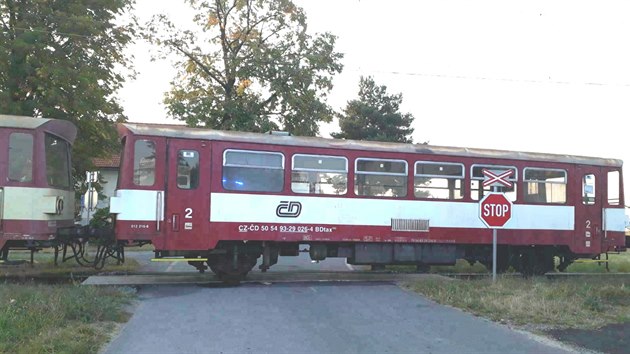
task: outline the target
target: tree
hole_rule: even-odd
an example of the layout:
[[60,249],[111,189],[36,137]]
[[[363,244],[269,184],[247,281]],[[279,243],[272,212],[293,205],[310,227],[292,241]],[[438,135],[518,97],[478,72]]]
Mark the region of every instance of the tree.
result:
[[[402,101],[402,94],[387,95],[387,86],[378,86],[372,77],[361,77],[359,85],[359,99],[349,101],[343,113],[338,115],[341,132],[331,134],[334,138],[378,141],[412,143],[410,136],[413,132],[411,127],[414,117],[409,113],[400,113],[399,108]],[[355,174],[355,183],[361,196],[365,193],[375,195],[404,195],[407,189],[393,186],[406,186],[406,176],[402,177],[393,175],[382,174],[378,175]],[[363,166],[371,171],[394,172],[387,171],[388,165],[378,161],[372,162],[366,161]]]
[[123,120],[122,108],[114,95],[125,79],[120,70],[130,69],[128,57],[123,54],[124,47],[131,41],[134,34],[133,23],[119,24],[121,15],[130,10],[134,0],[0,0],[0,109],[0,113],[6,114],[63,119],[71,121],[78,127],[78,138],[74,145],[73,171],[76,179],[83,180],[85,170],[91,167],[91,157],[106,155],[116,150],[118,145],[113,122]]
[[378,86],[372,77],[361,77],[359,85],[359,98],[348,102],[342,114],[338,115],[341,132],[330,134],[335,138],[346,139],[412,143],[411,136],[414,129],[410,127],[414,119],[413,115],[409,113],[400,113],[399,108],[402,101],[402,94],[387,95],[387,86]]
[[165,96],[165,104],[169,113],[173,118],[184,121],[190,126],[204,125],[213,129],[263,132],[279,129],[279,123],[286,130],[297,135],[315,135],[318,131],[318,122],[330,122],[333,112],[323,100],[332,87],[332,75],[341,71],[340,61],[343,55],[334,51],[336,37],[329,33],[308,35],[305,12],[290,0],[221,0],[207,1],[187,0],[195,12],[194,23],[199,30],[180,31],[163,15],[156,17],[147,25],[146,36],[151,42],[163,48],[161,55],[175,54],[180,58],[178,75],[171,83],[171,90]]

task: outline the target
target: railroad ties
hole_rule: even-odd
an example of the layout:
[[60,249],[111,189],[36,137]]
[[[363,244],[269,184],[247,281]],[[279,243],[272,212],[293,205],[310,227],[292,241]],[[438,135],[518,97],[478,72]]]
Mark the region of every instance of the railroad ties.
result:
[[[444,278],[440,275],[433,274],[394,273],[382,272],[276,272],[260,273],[250,273],[246,278],[239,282],[243,284],[256,283],[269,284],[278,283],[323,282],[394,282],[409,281],[432,278]],[[162,273],[121,275],[100,275],[90,276],[81,285],[105,285],[128,286],[155,285],[190,284],[208,285],[225,283],[214,276],[207,274],[193,274],[189,273],[172,273],[166,274]]]

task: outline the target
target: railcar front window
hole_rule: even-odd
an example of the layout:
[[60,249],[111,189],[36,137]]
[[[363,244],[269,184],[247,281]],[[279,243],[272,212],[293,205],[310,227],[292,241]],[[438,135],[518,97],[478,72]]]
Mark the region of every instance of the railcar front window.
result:
[[348,163],[346,157],[295,154],[293,158],[291,187],[293,192],[298,193],[319,194],[342,195],[347,193],[347,181]]
[[608,171],[608,182],[607,186],[608,204],[611,205],[620,205],[620,175],[619,171]]
[[47,181],[50,186],[65,188],[70,187],[70,167],[69,158],[70,150],[69,143],[62,139],[47,133],[45,139],[46,171]]
[[506,179],[513,184],[511,187],[500,186],[495,188],[497,191],[505,194],[510,201],[514,201],[517,199],[516,182],[518,179],[517,169],[512,166],[482,165],[473,165],[471,168],[471,187],[470,191],[471,199],[476,200],[481,200],[483,196],[493,191],[494,187],[488,186],[484,188],[483,183],[486,177],[483,173],[484,169],[495,171],[500,171],[513,170],[512,175]]
[[415,163],[414,191],[415,197],[419,198],[440,199],[447,199],[452,200],[463,199],[464,194],[463,190],[464,168],[463,164],[436,162],[426,162],[420,161]]
[[180,150],[178,153],[177,186],[182,189],[197,189],[199,178],[199,155],[197,151],[191,150]]
[[525,168],[523,177],[526,187],[524,198],[525,202],[534,203],[547,203],[562,204],[566,203],[566,193],[567,175],[565,170],[531,168]]
[[33,162],[33,137],[31,134],[21,133],[11,133],[9,140],[9,159],[8,178],[10,181],[25,182],[32,182]]
[[223,165],[222,184],[226,190],[243,191],[270,192],[279,192],[283,190],[284,186],[284,156],[280,153],[238,150],[226,150],[224,153]]
[[156,157],[156,151],[154,142],[149,140],[137,140],[134,145],[134,170],[133,181],[136,186],[150,186],[154,185],[155,181]]
[[388,197],[397,197],[401,198],[407,196],[407,162],[403,160],[390,160],[380,159],[360,158],[356,160],[355,171],[355,183],[354,190],[356,195],[363,196]]

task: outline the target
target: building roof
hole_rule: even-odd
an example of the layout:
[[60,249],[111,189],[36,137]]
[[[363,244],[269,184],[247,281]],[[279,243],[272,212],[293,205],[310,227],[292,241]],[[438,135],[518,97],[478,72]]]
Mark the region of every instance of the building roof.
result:
[[118,129],[122,136],[129,134],[149,136],[158,136],[176,138],[209,140],[296,146],[305,146],[322,148],[379,151],[390,152],[426,154],[502,159],[508,159],[532,161],[542,161],[617,167],[622,167],[622,161],[618,159],[556,154],[541,153],[459,147],[437,146],[422,144],[410,144],[372,141],[364,141],[295,136],[274,135],[246,132],[213,130],[204,128],[194,128],[178,125],[174,125],[142,123],[118,123]]
[[93,158],[92,161],[95,167],[100,168],[119,168],[120,166],[120,154],[114,154],[109,157],[101,158]]

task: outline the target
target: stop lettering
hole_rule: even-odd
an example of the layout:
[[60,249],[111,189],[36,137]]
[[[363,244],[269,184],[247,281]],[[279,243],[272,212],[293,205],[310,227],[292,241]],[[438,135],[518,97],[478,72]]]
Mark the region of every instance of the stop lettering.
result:
[[486,204],[484,205],[483,206],[483,213],[484,217],[502,217],[506,215],[510,211],[510,207],[506,204]]
[[501,228],[510,220],[511,216],[512,203],[507,199],[503,193],[488,193],[480,202],[480,219],[490,228]]

